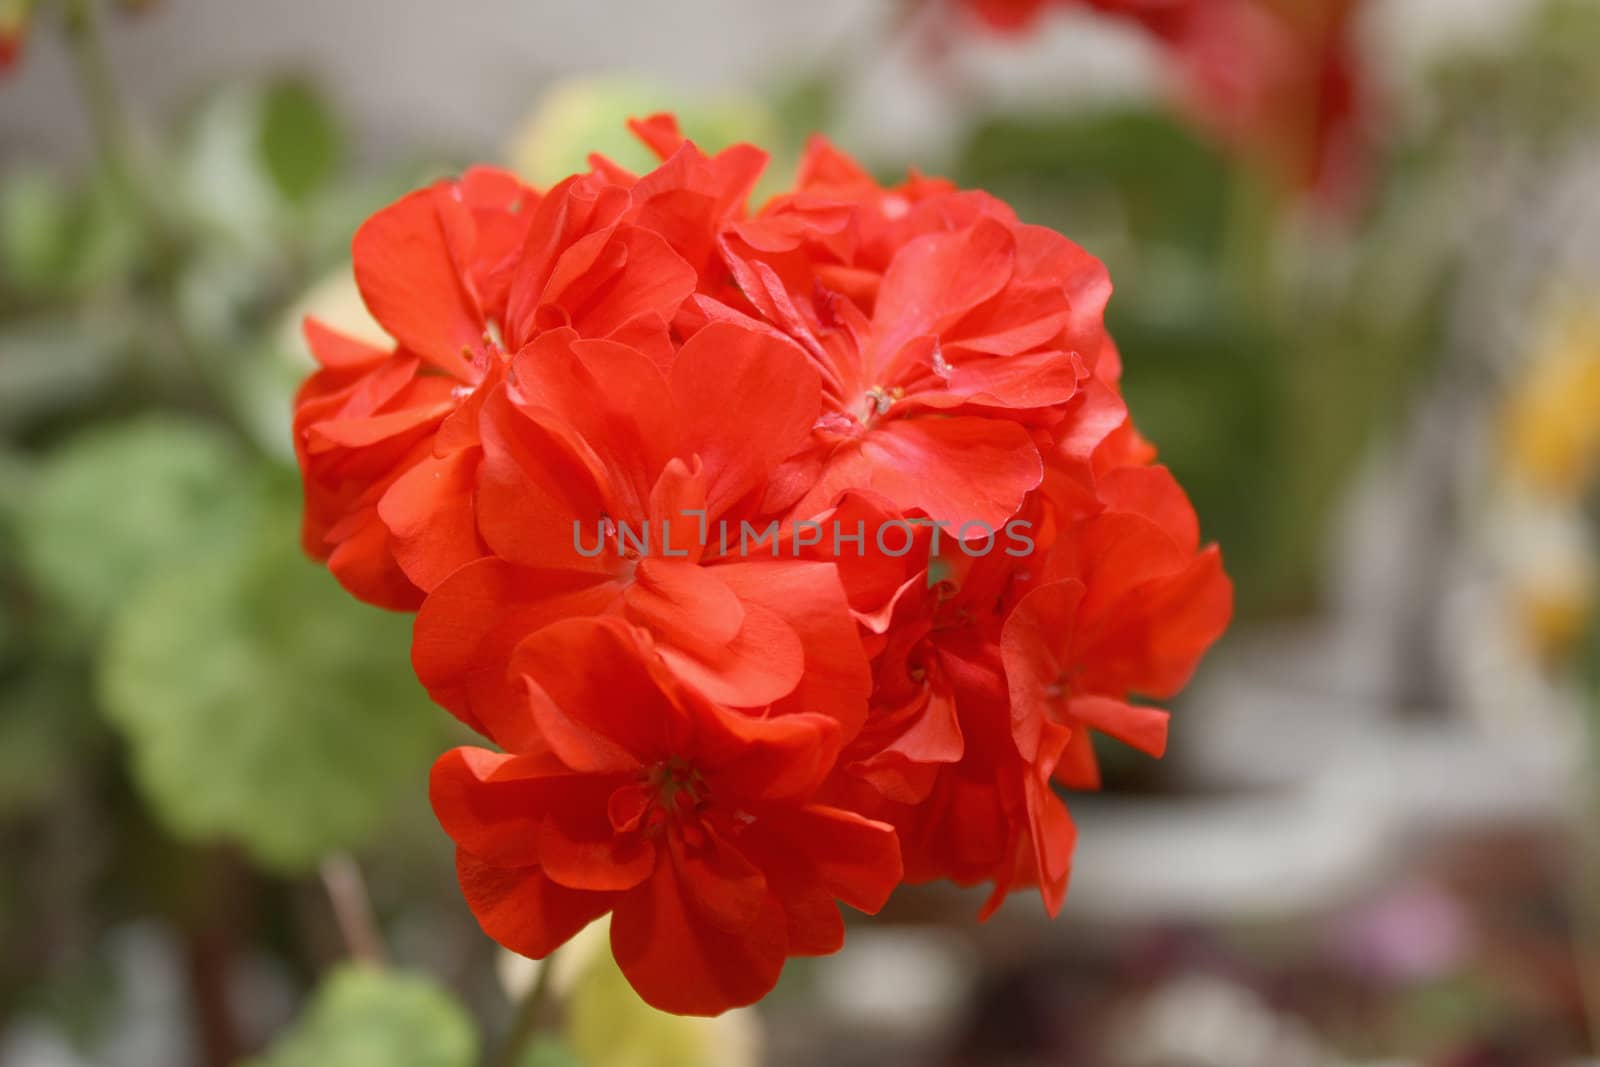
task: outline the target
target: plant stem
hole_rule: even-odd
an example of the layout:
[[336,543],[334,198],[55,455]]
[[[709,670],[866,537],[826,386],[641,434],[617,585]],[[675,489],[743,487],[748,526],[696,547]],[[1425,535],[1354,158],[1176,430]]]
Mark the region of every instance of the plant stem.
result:
[[143,258],[145,285],[170,332],[169,346],[182,356],[197,385],[250,449],[261,454],[269,454],[253,421],[240,410],[240,399],[219,367],[215,365],[184,320],[178,294],[184,259],[193,242],[182,221],[172,215],[140,161],[134,130],[115,83],[97,15],[96,0],[67,0],[64,15],[65,38],[90,120],[97,155],[112,192],[130,216],[139,222],[150,244]]
[[[1573,830],[1575,845],[1574,873],[1569,880],[1569,905],[1571,909],[1571,936],[1575,973],[1589,1035],[1591,1052],[1600,1052],[1600,956],[1600,910],[1594,903],[1600,884],[1600,848],[1590,828],[1593,813],[1600,809],[1600,791],[1586,783],[1582,786],[1584,805],[1580,808]],[[1586,725],[1585,734],[1588,741],[1588,761],[1591,767],[1596,759],[1597,746],[1592,725]]]
[[336,852],[325,858],[320,868],[321,879],[328,894],[339,929],[351,958],[360,963],[380,968],[387,965],[388,956],[381,932],[376,922],[364,877],[355,859],[346,852]]
[[542,961],[532,984],[517,1006],[516,1014],[511,1027],[497,1053],[489,1062],[491,1067],[519,1067],[533,1040],[541,1031],[553,991],[552,976],[557,953],[553,952]]
[[89,114],[97,152],[118,193],[140,212],[149,207],[134,171],[131,127],[117,91],[92,0],[70,0],[65,13],[65,36]]
[[238,855],[227,849],[214,847],[192,854],[184,896],[178,900],[178,923],[182,931],[187,975],[201,1062],[208,1067],[228,1067],[238,1062],[243,1046],[231,996],[240,936],[250,919],[252,897],[250,872]]

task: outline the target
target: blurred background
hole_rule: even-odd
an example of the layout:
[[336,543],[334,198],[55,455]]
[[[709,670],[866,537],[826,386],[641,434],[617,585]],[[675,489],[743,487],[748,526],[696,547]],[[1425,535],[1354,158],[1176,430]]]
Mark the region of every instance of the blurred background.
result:
[[599,954],[575,950],[558,969],[563,1031],[517,1067],[1099,1067],[1291,1067],[1342,1064],[1538,1067],[1587,1061],[1600,1025],[1600,838],[1595,773],[1600,643],[1600,0],[1255,0],[1257,22],[1179,33],[1119,14],[1118,0],[839,0],[732,2],[286,0],[0,1],[0,1067],[467,1067],[508,1020],[529,968],[500,957],[459,901],[447,843],[426,806],[426,767],[456,737],[411,679],[407,621],[357,605],[300,554],[288,403],[310,363],[297,334],[303,313],[371,332],[349,274],[348,238],[363,217],[406,189],[474,161],[501,162],[541,185],[580,167],[591,149],[643,166],[622,119],[671,108],[707,149],[748,138],[775,151],[768,192],[786,182],[805,135],[820,129],[888,179],[913,166],[987,188],[1109,262],[1130,407],[1187,488],[1239,586],[1238,621],[1174,710],[1174,750],[1159,764],[1107,749],[1108,790],[1070,799],[1081,835],[1071,894],[1056,923],[1025,893],[980,927],[977,894],[905,889],[834,958],[793,961],[765,1004],[709,1024],[652,1016]]

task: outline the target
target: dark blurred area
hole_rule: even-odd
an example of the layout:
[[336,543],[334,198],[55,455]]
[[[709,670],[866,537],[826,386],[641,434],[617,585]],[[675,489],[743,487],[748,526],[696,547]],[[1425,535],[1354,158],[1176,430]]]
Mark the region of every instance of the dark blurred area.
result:
[[[1587,0],[1262,0],[1289,31],[1270,55],[1239,31],[1195,38],[1117,17],[1118,3],[517,3],[0,0],[0,402],[0,1067],[450,1067],[475,1062],[472,1030],[504,1028],[527,969],[484,938],[458,898],[449,847],[427,807],[427,766],[456,736],[412,679],[406,621],[355,604],[300,554],[289,400],[310,365],[297,329],[304,313],[371,335],[347,261],[354,227],[401,191],[475,161],[500,162],[543,186],[582,166],[590,150],[644,167],[624,118],[669,109],[706,148],[751,139],[775,155],[760,196],[783,186],[806,135],[819,129],[888,179],[912,166],[988,190],[1104,258],[1118,287],[1109,310],[1132,412],[1192,497],[1239,588],[1235,627],[1173,710],[1173,751],[1160,763],[1106,748],[1107,790],[1069,799],[1080,833],[1071,893],[1057,922],[1023,894],[979,926],[980,894],[906,889],[834,958],[794,961],[766,1003],[710,1023],[654,1016],[596,950],[573,953],[557,972],[565,1030],[521,1067],[896,1067],[1291,1067],[1340,1064],[1528,1067],[1589,1062],[1600,1025],[1600,857],[1594,775],[1600,660],[1600,1]],[[323,980],[350,953],[387,969]]]

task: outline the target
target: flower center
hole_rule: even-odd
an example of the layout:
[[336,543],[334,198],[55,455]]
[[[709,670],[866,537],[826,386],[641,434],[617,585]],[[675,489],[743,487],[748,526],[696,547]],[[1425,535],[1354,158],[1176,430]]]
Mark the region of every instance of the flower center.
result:
[[1075,688],[1080,670],[1076,668],[1061,672],[1054,682],[1047,684],[1044,688],[1045,695],[1049,700],[1064,702],[1070,698]]
[[862,421],[869,424],[878,417],[887,413],[895,402],[903,398],[904,390],[900,387],[886,388],[880,385],[875,385],[865,391],[864,398],[865,405]]
[[490,319],[485,325],[485,330],[478,348],[474,349],[471,345],[463,345],[461,351],[462,358],[467,367],[468,384],[456,387],[452,394],[459,400],[475,391],[487,375],[491,364],[497,360],[503,363],[510,363],[510,354],[505,351],[499,325]]
[[645,774],[645,786],[647,793],[653,794],[654,807],[670,815],[691,813],[703,803],[706,791],[704,779],[693,765],[677,756],[650,767]]

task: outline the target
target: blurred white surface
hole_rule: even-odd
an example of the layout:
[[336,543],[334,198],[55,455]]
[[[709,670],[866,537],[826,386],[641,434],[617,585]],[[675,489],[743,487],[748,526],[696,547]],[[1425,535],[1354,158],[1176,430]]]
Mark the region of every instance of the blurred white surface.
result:
[[[204,88],[244,74],[285,70],[304,73],[327,87],[360,130],[365,149],[383,152],[402,146],[428,145],[482,153],[497,149],[545,84],[570,75],[621,72],[692,90],[761,83],[788,68],[806,70],[837,51],[873,6],[856,0],[812,0],[804,4],[675,0],[670,5],[607,0],[474,0],[461,4],[416,0],[276,0],[268,5],[241,0],[163,0],[144,16],[108,18],[106,40],[115,68],[137,112],[164,115]],[[80,153],[86,145],[66,57],[46,25],[33,35],[19,76],[0,88],[0,148],[8,153]]]
[[[570,76],[624,73],[686,92],[769,88],[785,79],[836,70],[845,88],[839,140],[854,150],[936,163],[945,143],[971,114],[995,106],[1059,110],[1152,91],[1156,70],[1149,44],[1120,26],[1079,14],[1058,14],[1025,39],[1000,38],[975,30],[961,31],[943,62],[931,65],[903,0],[810,0],[806,3],[681,0],[668,4],[623,0],[478,0],[456,4],[409,0],[274,0],[160,0],[147,15],[107,19],[107,46],[134,111],[149,116],[166,116],[207,88],[250,74],[296,71],[327,87],[359,133],[362,152],[381,157],[417,145],[493,157],[544,85]],[[1363,30],[1374,50],[1383,83],[1402,92],[1419,89],[1421,67],[1448,47],[1496,48],[1513,38],[1513,27],[1534,0],[1370,0]],[[0,87],[0,153],[76,157],[87,149],[86,131],[66,57],[48,24],[33,32],[21,70]]]

